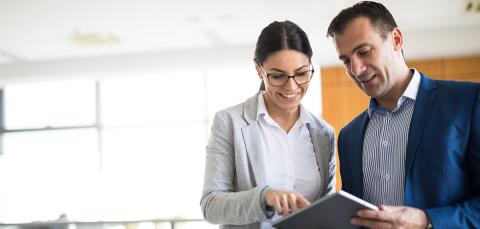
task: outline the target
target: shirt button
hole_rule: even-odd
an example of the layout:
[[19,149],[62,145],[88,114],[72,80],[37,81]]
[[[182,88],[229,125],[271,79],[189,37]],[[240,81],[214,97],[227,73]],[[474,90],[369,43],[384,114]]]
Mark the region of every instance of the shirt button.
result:
[[388,141],[387,140],[383,140],[382,143],[385,147],[386,146],[388,145]]
[[385,176],[385,180],[389,180],[390,177],[389,174],[386,174]]

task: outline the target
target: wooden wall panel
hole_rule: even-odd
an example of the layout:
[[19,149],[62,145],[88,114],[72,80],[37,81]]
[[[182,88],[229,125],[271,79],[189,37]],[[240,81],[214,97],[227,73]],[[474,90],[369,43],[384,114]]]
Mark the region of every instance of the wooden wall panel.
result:
[[437,60],[419,60],[407,61],[407,65],[411,68],[415,68],[418,70],[434,79],[444,79],[444,73],[445,65],[444,61],[440,59],[435,59]]
[[480,82],[480,57],[469,57],[467,58],[463,58],[449,59],[445,60],[445,74],[447,79],[465,81]]
[[[367,108],[369,100],[369,97],[364,94],[352,80],[347,76],[344,67],[333,67],[331,68],[324,68],[321,70],[322,84],[322,95],[323,113],[322,115],[325,120],[335,128],[337,139],[340,129],[356,116]],[[341,190],[341,182],[339,170],[339,162],[337,164],[337,182],[336,189]],[[337,156],[337,162],[338,162],[338,154]]]
[[448,75],[468,74],[471,73],[480,73],[480,57],[469,57],[465,58],[445,59],[445,74]]

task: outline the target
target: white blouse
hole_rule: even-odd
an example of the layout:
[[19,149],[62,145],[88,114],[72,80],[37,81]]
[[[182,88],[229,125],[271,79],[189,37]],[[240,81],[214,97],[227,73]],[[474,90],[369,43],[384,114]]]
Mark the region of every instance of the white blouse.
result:
[[272,188],[281,190],[298,192],[308,200],[311,201],[315,200],[320,190],[320,175],[314,150],[309,131],[307,125],[310,121],[310,117],[304,107],[300,103],[300,114],[298,119],[288,133],[287,133],[270,117],[266,109],[263,93],[259,93],[258,99],[257,116],[261,132],[261,141],[263,144],[263,149],[261,153],[264,153],[266,164],[266,182]]

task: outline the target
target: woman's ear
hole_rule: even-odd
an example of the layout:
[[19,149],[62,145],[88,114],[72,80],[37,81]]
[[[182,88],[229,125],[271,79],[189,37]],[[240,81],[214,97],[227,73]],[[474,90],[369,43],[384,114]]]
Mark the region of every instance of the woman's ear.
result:
[[260,67],[258,62],[254,57],[253,61],[255,66],[255,68],[257,72],[258,77],[262,80],[263,80],[262,73],[263,72]]

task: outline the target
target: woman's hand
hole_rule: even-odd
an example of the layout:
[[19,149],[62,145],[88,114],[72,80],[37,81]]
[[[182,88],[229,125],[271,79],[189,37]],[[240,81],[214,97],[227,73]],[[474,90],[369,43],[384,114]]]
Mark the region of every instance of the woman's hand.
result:
[[310,202],[304,198],[301,194],[294,192],[288,192],[269,188],[265,193],[265,201],[266,205],[275,208],[277,214],[285,216],[291,213],[296,211],[301,208],[310,205]]

